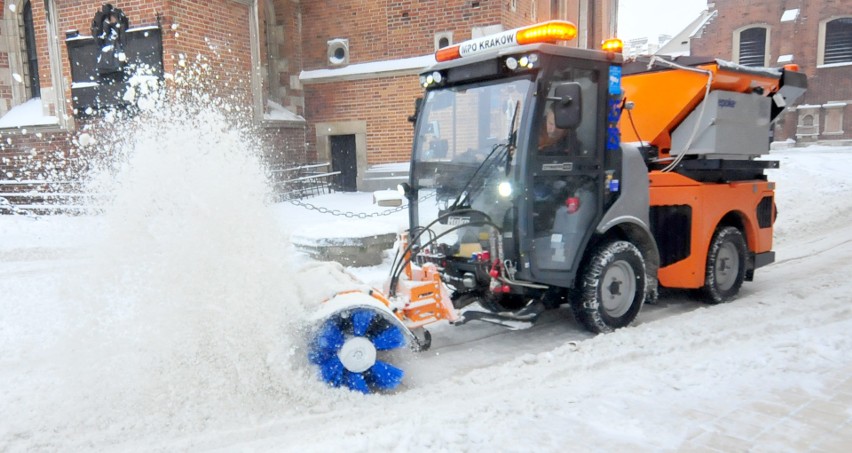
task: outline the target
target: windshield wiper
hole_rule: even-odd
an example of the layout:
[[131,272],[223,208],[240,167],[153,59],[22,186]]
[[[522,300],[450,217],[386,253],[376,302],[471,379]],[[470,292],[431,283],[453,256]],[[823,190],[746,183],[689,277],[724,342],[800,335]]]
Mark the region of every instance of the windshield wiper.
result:
[[482,187],[485,179],[479,174],[486,175],[503,159],[504,155],[506,160],[505,174],[508,175],[510,171],[513,155],[516,148],[517,136],[515,129],[520,108],[520,101],[516,101],[506,141],[502,143],[495,144],[490,152],[480,164],[462,188],[457,197],[448,209],[452,210],[469,201],[473,194],[477,193]]
[[510,143],[499,143],[494,145],[489,153],[479,165],[471,176],[466,182],[460,191],[457,197],[449,207],[450,210],[454,209],[468,201],[472,195],[481,189],[484,178],[478,175],[486,175],[500,162],[500,158],[494,158],[505,155],[505,152],[509,149]]
[[507,148],[508,156],[507,154],[505,173],[508,177],[510,170],[514,152],[516,148],[517,138],[516,125],[519,109],[520,111],[520,100],[517,100],[515,106],[510,124],[507,142]]

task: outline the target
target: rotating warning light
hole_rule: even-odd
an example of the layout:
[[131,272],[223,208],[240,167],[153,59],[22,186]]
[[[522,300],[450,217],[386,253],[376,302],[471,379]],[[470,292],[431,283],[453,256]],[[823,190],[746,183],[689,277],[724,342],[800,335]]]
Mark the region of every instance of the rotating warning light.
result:
[[611,52],[622,53],[623,51],[623,40],[616,38],[611,38],[606,40],[602,44],[602,50],[607,52]]
[[557,41],[570,40],[577,36],[577,28],[573,23],[566,21],[549,21],[543,23],[520,29],[517,31],[516,40],[519,45],[548,42],[552,43]]

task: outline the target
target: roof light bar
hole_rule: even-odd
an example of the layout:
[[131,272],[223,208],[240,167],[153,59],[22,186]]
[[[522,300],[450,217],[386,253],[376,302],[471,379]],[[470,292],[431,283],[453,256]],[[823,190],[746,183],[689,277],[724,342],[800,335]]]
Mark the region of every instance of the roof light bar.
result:
[[555,20],[534,25],[510,30],[479,38],[469,40],[453,46],[440,49],[436,52],[435,57],[437,61],[442,62],[475,55],[496,49],[535,43],[554,43],[558,41],[570,40],[577,36],[577,28],[572,22]]
[[577,28],[573,23],[566,21],[549,21],[543,23],[524,28],[518,29],[516,37],[518,45],[547,42],[554,42],[558,41],[571,40],[577,36]]

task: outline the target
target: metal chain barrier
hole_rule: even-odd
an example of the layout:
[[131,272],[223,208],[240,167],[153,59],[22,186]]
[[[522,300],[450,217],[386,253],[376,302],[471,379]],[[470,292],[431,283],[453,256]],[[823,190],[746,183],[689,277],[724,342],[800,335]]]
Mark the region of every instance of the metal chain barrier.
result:
[[[311,203],[302,201],[298,199],[291,199],[286,201],[296,206],[300,206],[307,209],[316,211],[322,214],[328,214],[341,217],[362,219],[386,216],[399,212],[408,208],[408,204],[394,208],[388,209],[384,211],[371,213],[342,211],[335,209],[331,209],[321,206],[317,206]],[[434,192],[431,193],[420,198],[419,201],[424,201],[427,199],[436,196]]]

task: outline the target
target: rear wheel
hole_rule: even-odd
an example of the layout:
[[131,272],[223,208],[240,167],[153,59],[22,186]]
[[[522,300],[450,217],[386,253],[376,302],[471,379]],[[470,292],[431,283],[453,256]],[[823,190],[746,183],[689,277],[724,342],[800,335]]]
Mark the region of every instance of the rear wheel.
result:
[[708,252],[705,277],[705,284],[702,290],[703,300],[708,303],[715,304],[726,302],[734,298],[739,291],[745,278],[747,249],[746,241],[739,229],[732,227],[724,227],[717,230],[713,238]]
[[636,317],[645,299],[646,285],[645,263],[641,253],[631,242],[621,241],[613,241],[596,248],[581,272],[579,297],[574,298],[572,310],[579,322],[591,332],[604,333],[630,324]]

